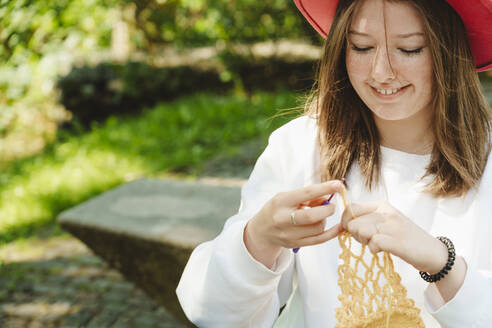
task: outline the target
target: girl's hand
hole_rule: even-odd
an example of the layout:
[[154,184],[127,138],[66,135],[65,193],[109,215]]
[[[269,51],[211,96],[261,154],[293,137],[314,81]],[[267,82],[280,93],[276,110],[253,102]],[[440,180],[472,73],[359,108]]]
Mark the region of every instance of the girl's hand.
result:
[[[252,256],[266,266],[271,268],[280,254],[282,248],[293,248],[319,244],[336,237],[341,230],[339,223],[325,231],[325,218],[334,214],[335,204],[321,205],[325,199],[321,197],[340,191],[342,187],[342,183],[336,179],[324,183],[313,185],[292,191],[279,193],[266,203],[259,213],[248,222],[244,234],[244,240],[246,247]],[[296,225],[292,223],[291,215],[293,211]],[[317,206],[309,208],[299,209],[299,206]]]
[[358,241],[362,244],[367,245],[372,253],[377,253],[381,251],[386,251],[399,257],[420,271],[424,271],[433,274],[438,272],[443,268],[447,261],[448,255],[446,246],[441,242],[429,234],[409,219],[387,202],[383,201],[382,202],[360,203],[350,203],[355,217],[353,219],[346,208],[342,215],[341,226],[346,230]]

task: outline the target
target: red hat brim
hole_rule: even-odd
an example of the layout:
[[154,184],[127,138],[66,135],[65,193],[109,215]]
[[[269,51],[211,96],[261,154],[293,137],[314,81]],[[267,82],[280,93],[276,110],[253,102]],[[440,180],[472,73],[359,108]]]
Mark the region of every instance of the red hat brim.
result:
[[[492,0],[445,0],[452,6],[462,19],[465,25],[471,49],[478,72],[486,71],[492,69]],[[303,15],[316,30],[326,39],[328,35],[335,13],[338,2],[338,0],[294,0],[297,7]]]

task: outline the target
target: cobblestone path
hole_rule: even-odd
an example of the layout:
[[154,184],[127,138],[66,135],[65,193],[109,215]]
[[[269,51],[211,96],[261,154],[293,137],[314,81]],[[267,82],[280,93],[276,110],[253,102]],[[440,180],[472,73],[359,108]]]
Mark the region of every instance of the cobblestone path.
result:
[[81,242],[69,236],[61,236],[48,239],[17,243],[0,248],[0,328],[68,327],[136,327],[140,328],[151,327],[184,327],[173,318],[164,308],[160,307],[131,283],[124,280],[118,272],[107,267],[105,263],[89,251]]

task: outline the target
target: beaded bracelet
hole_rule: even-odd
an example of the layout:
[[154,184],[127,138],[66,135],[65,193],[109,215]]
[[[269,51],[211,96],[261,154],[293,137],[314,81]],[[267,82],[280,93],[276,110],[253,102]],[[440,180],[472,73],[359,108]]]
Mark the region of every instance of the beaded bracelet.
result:
[[438,281],[446,275],[451,269],[454,263],[455,259],[455,251],[454,246],[450,239],[446,237],[441,236],[436,238],[445,244],[448,250],[448,259],[447,263],[441,271],[435,274],[431,275],[426,272],[420,271],[419,272],[422,278],[426,281],[431,283],[434,282]]

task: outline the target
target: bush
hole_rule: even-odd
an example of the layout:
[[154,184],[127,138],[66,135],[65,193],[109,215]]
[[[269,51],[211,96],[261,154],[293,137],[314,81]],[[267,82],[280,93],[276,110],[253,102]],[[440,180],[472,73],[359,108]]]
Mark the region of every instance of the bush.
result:
[[221,52],[218,56],[220,61],[225,68],[224,72],[228,74],[228,79],[234,80],[241,88],[250,93],[254,90],[260,90],[272,91],[280,89],[288,89],[298,91],[306,91],[311,87],[314,81],[315,68],[317,61],[309,58],[297,59],[293,62],[291,58],[275,57],[276,56],[257,58],[250,54],[239,54],[228,50]]
[[248,93],[258,90],[272,91],[282,89],[304,90],[311,87],[314,62],[308,60],[296,63],[289,63],[280,58],[257,59],[240,56],[234,56],[222,54],[222,62],[228,65],[227,72],[231,77],[223,76],[217,70],[203,70],[193,67],[154,67],[141,62],[129,62],[125,64],[109,63],[104,63],[94,66],[75,67],[68,75],[58,80],[58,86],[61,91],[61,103],[72,112],[74,118],[84,126],[88,127],[91,121],[99,121],[111,115],[117,115],[127,113],[138,113],[141,108],[152,105],[158,102],[170,100],[183,95],[195,93],[199,91],[213,91],[217,93],[223,93],[233,87],[233,81],[240,84],[241,88]]
[[59,80],[57,84],[61,91],[61,103],[72,112],[75,118],[86,127],[94,120],[99,121],[109,116],[127,113],[135,113],[144,107],[153,105],[160,101],[173,99],[181,95],[206,90],[218,91],[229,88],[229,84],[221,81],[216,71],[203,71],[189,67],[157,68],[141,62],[129,62],[125,64],[105,63],[94,66],[88,66],[76,67],[67,75]]

